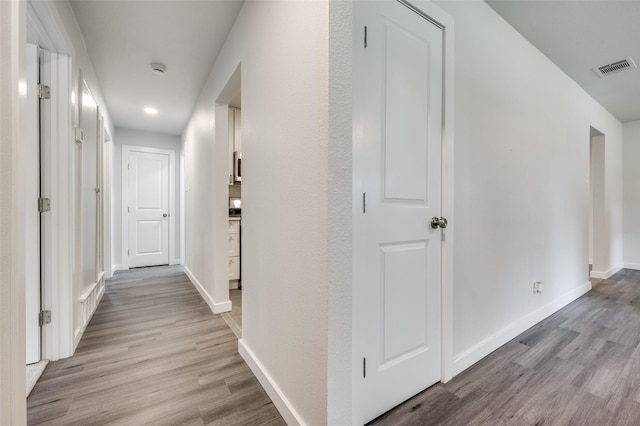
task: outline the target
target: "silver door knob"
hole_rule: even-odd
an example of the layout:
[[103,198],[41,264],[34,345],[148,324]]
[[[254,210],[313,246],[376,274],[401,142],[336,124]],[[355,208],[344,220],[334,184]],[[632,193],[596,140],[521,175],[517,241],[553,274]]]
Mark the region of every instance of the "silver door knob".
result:
[[164,219],[165,218],[168,217],[168,214],[164,213],[166,214],[163,214]]
[[431,227],[435,229],[439,228],[443,229],[447,227],[448,222],[446,218],[440,217],[442,218],[434,217],[431,220]]

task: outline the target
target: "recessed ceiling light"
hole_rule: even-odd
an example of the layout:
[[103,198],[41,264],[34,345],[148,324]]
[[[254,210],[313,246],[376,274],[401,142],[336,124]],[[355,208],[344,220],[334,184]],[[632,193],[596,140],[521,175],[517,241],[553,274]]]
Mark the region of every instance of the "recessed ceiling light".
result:
[[164,64],[158,63],[151,63],[150,66],[151,69],[155,74],[160,75],[164,75],[166,72],[167,68]]
[[145,107],[144,110],[144,112],[150,115],[154,115],[158,114],[158,110],[156,108],[150,107]]

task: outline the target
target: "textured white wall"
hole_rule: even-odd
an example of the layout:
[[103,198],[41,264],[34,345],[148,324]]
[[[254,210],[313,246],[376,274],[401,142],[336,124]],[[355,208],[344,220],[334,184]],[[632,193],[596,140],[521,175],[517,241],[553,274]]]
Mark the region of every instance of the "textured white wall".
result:
[[625,267],[640,270],[640,167],[637,166],[640,159],[640,121],[636,121],[623,124],[623,154],[624,183],[623,187],[624,193],[623,237],[624,241],[624,257]]
[[351,369],[352,361],[352,288],[351,284],[352,268],[352,95],[352,3],[341,0],[330,0],[329,5],[329,160],[328,187],[329,195],[328,242],[328,298],[327,421],[327,425],[345,425],[352,416],[352,391],[351,387],[352,375]]
[[238,64],[242,63],[243,153],[243,260],[243,343],[289,404],[289,409],[307,424],[326,424],[327,378],[327,280],[328,141],[328,4],[321,2],[246,2],[218,58],[184,135],[186,183],[186,266],[216,303],[224,303],[224,284],[215,279],[213,262],[226,257],[227,166],[225,153],[227,142],[218,136],[215,102]]
[[[450,218],[455,231],[454,252],[454,320],[453,349],[458,367],[463,367],[491,345],[506,328],[516,333],[522,319],[540,312],[544,307],[581,288],[588,280],[589,137],[591,125],[604,133],[606,138],[605,205],[606,267],[614,271],[622,262],[622,192],[622,157],[621,124],[591,98],[483,2],[436,2],[455,19],[455,217]],[[544,294],[531,296],[531,280],[543,280]]]
[[176,153],[174,159],[175,185],[174,189],[175,193],[173,210],[175,217],[176,230],[174,241],[170,242],[174,247],[175,259],[182,258],[180,241],[181,235],[180,218],[180,164],[181,140],[180,136],[121,128],[116,126],[113,138],[114,149],[113,156],[114,169],[112,185],[113,189],[113,224],[112,235],[114,258],[113,265],[122,265],[122,259],[122,145],[129,145],[172,150]]

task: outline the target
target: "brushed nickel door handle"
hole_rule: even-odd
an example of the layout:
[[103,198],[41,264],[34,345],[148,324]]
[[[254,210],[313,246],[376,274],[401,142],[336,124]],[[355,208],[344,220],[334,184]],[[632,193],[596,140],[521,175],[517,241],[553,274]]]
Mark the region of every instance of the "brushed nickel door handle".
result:
[[435,229],[439,228],[443,229],[447,227],[448,222],[446,218],[442,217],[438,218],[439,217],[433,217],[431,220],[431,227]]

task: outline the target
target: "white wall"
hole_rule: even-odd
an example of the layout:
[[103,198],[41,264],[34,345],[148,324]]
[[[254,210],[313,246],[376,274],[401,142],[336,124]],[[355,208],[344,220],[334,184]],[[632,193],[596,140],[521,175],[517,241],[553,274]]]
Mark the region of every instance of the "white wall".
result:
[[169,260],[173,264],[181,263],[181,251],[180,206],[180,164],[181,140],[180,136],[136,130],[116,127],[113,139],[113,163],[114,167],[113,174],[113,224],[112,235],[114,258],[113,262],[118,270],[123,263],[122,254],[122,145],[129,145],[163,149],[175,151],[174,162],[175,175],[174,186],[175,195],[173,208],[176,227],[174,241],[170,242],[174,247],[175,258]]
[[[186,266],[207,297],[217,303],[224,303],[229,293],[225,287],[225,269],[216,271],[212,263],[226,256],[227,169],[226,162],[227,142],[221,130],[224,107],[216,108],[215,103],[235,69],[242,62],[243,162],[242,272],[243,276],[243,336],[239,349],[286,419],[293,424],[300,422],[317,425],[326,423],[327,389],[327,282],[328,136],[328,4],[323,2],[265,2],[245,2],[232,31],[220,53],[183,137],[186,165]],[[216,281],[216,272],[223,278]]]
[[25,134],[25,122],[19,120],[26,112],[26,78],[25,59],[26,37],[26,3],[17,1],[0,1],[0,225],[0,343],[0,418],[0,424],[22,425],[26,423],[25,378],[25,293],[24,239],[23,201],[20,190],[21,178],[17,165],[20,159],[21,147],[20,142]]
[[638,165],[640,161],[640,121],[623,123],[623,139],[624,201],[623,230],[624,230],[624,259],[625,267],[640,270],[640,168]]
[[[591,98],[482,1],[437,2],[455,21],[455,179],[455,212],[449,223],[455,228],[454,253],[454,313],[453,336],[454,372],[458,372],[588,289],[589,186],[588,182],[590,125],[605,133],[606,147],[605,186],[606,198],[605,213],[606,245],[604,249],[607,273],[620,269],[622,262],[622,155],[621,124]],[[535,296],[531,294],[531,280],[543,281],[544,293]]]

